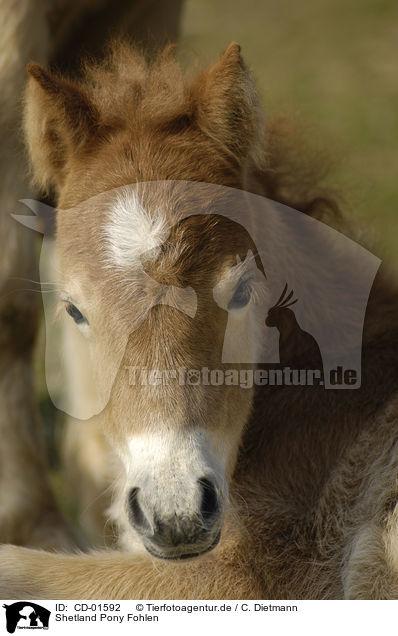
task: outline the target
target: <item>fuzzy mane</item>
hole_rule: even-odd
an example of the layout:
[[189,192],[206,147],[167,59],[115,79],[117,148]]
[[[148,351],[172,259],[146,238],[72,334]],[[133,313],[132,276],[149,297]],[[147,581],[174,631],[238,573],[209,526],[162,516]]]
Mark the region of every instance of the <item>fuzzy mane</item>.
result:
[[[135,118],[144,118],[154,127],[171,134],[176,134],[194,123],[197,109],[197,94],[200,90],[200,80],[192,91],[197,65],[185,72],[176,58],[177,47],[171,44],[149,62],[142,53],[127,42],[114,41],[110,44],[102,62],[86,61],[83,65],[83,82],[91,87],[93,102],[101,104],[104,119],[110,127],[128,121],[133,110]],[[330,159],[316,149],[311,148],[301,124],[291,116],[274,116],[265,123],[256,99],[250,96],[251,105],[257,110],[252,135],[257,136],[253,158],[253,170],[260,185],[260,193],[321,220],[338,223],[342,215],[339,203],[340,196],[334,188],[324,186],[330,167]],[[240,163],[239,152],[234,152],[199,119],[199,128],[231,156],[236,164]],[[257,193],[259,187],[254,185],[251,189]]]
[[[133,138],[143,133],[159,139],[161,144],[171,144],[179,154],[188,154],[194,146],[212,153],[215,157],[206,171],[196,179],[242,187],[257,194],[261,194],[336,226],[340,221],[341,214],[337,194],[324,186],[329,166],[328,160],[309,148],[304,132],[293,119],[278,116],[265,123],[252,77],[241,57],[239,45],[231,44],[221,59],[206,70],[198,72],[197,65],[185,72],[176,58],[176,46],[169,46],[150,60],[126,41],[115,40],[109,44],[102,61],[85,60],[81,67],[78,79],[67,78],[45,71],[36,65],[29,65],[28,72],[54,102],[54,95],[64,99],[67,92],[69,116],[66,107],[45,122],[46,138],[39,138],[32,121],[37,112],[30,104],[29,95],[37,86],[28,87],[25,120],[26,135],[35,170],[35,181],[47,191],[54,186],[54,171],[62,171],[66,144],[60,125],[55,130],[52,118],[62,119],[62,126],[70,126],[83,119],[77,130],[77,139],[84,150],[98,146],[114,137]],[[196,161],[190,173],[187,166],[184,176],[165,174],[165,178],[193,178],[199,169]],[[81,129],[86,125],[90,130],[90,144],[83,144]],[[130,162],[136,159],[127,141],[123,150]],[[51,145],[51,152],[41,153],[40,146],[48,141]],[[237,176],[243,169],[247,180],[243,184]],[[53,108],[54,104],[42,103],[41,108]],[[149,181],[157,177],[149,174]]]

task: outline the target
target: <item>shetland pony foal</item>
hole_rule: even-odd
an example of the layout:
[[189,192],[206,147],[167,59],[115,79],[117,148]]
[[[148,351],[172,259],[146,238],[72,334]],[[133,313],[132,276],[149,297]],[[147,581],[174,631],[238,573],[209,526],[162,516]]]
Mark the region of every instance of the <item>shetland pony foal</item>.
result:
[[[81,84],[56,76],[32,63],[26,99],[26,134],[38,184],[56,190],[60,212],[57,237],[63,301],[69,314],[88,337],[101,382],[115,360],[115,351],[124,348],[123,361],[114,379],[109,402],[101,415],[104,434],[122,464],[115,511],[127,552],[113,551],[70,556],[5,545],[1,551],[0,568],[2,597],[65,598],[288,598],[397,597],[397,408],[395,395],[398,338],[391,288],[381,273],[372,291],[364,333],[363,383],[357,391],[326,391],[312,387],[273,387],[244,390],[237,387],[127,386],[124,366],[133,364],[149,368],[219,366],[226,312],[213,302],[211,289],[220,284],[228,304],[242,284],[229,275],[238,255],[243,259],[252,246],[247,235],[227,222],[207,215],[192,217],[176,224],[166,243],[161,231],[164,219],[172,216],[179,195],[162,198],[161,193],[123,200],[112,191],[127,184],[163,180],[200,181],[266,194],[316,217],[337,220],[336,206],[304,178],[308,166],[292,165],[275,127],[265,133],[255,89],[237,45],[231,44],[219,61],[195,78],[185,77],[168,51],[150,65],[124,45],[116,46],[106,63],[88,68]],[[175,287],[194,287],[198,299],[195,320],[169,306],[155,305],[130,336],[137,309],[146,294],[145,282],[135,273],[134,246],[154,247],[156,236],[163,245],[145,261],[150,278]],[[92,204],[98,193],[106,193],[107,207]]]

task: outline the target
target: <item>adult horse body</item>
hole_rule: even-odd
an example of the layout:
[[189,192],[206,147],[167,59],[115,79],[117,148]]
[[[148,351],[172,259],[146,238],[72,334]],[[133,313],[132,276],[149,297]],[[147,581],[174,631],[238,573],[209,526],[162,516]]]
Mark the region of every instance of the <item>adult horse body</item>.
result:
[[[125,550],[70,556],[5,545],[0,552],[0,595],[27,598],[288,598],[395,597],[398,593],[396,538],[397,415],[395,395],[397,370],[394,286],[381,271],[373,287],[364,328],[362,386],[354,391],[325,391],[323,387],[278,387],[200,386],[161,383],[133,385],[126,382],[125,366],[156,370],[220,368],[227,309],[235,313],[235,337],[243,337],[255,290],[251,285],[256,257],[245,258],[253,246],[250,236],[237,225],[210,213],[179,219],[176,209],[195,206],[195,198],[183,201],[179,189],[142,188],[126,194],[126,184],[173,181],[183,183],[194,181],[246,190],[271,197],[318,218],[332,219],[335,206],[318,189],[317,183],[304,183],[298,172],[285,178],[288,160],[274,127],[265,132],[256,90],[236,44],[231,45],[217,63],[193,78],[184,75],[168,49],[151,64],[125,44],[115,44],[105,63],[87,67],[84,78],[77,83],[31,64],[24,126],[38,184],[56,190],[59,214],[57,233],[61,297],[76,337],[87,339],[99,393],[111,385],[108,402],[98,418],[118,465],[117,494],[113,514],[122,535]],[[180,312],[176,303],[147,305],[149,293],[163,294],[163,287],[195,289],[195,312]],[[255,347],[258,330],[253,328],[244,346]],[[81,360],[77,350],[70,360],[77,374]],[[104,193],[104,204],[98,204],[99,193]]]

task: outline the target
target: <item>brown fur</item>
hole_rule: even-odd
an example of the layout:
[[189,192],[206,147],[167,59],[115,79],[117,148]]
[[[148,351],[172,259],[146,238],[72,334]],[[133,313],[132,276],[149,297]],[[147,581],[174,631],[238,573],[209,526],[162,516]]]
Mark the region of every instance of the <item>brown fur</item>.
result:
[[49,484],[44,438],[35,398],[32,368],[32,352],[39,319],[40,304],[37,286],[37,247],[34,234],[15,221],[10,215],[18,210],[18,200],[39,194],[30,187],[28,164],[21,131],[22,97],[26,79],[25,66],[32,58],[44,64],[56,62],[60,67],[75,67],[78,47],[84,46],[86,53],[92,53],[123,22],[123,29],[148,49],[162,47],[170,39],[178,36],[178,23],[181,0],[173,0],[166,4],[157,0],[113,3],[101,0],[69,0],[60,3],[55,0],[4,0],[0,9],[2,32],[0,47],[0,128],[1,136],[0,219],[0,339],[2,354],[0,369],[0,400],[1,404],[0,427],[2,441],[0,452],[1,499],[0,504],[0,541],[64,549],[75,547],[76,538],[58,509]]

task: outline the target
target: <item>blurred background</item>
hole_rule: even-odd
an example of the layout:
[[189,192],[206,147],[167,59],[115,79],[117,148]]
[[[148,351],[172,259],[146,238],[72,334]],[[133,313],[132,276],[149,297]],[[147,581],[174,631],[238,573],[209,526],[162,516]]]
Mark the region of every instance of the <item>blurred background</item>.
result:
[[[218,57],[232,40],[241,44],[243,57],[254,73],[267,116],[291,113],[303,122],[305,128],[323,154],[330,154],[332,168],[328,180],[343,194],[348,214],[356,216],[374,236],[374,253],[380,257],[386,256],[398,265],[398,0],[255,0],[186,0],[183,7],[180,39],[187,58],[209,63]],[[44,336],[42,332],[38,345],[37,368],[38,387],[51,457],[53,484],[63,507],[74,515],[73,506],[66,494],[58,467],[57,440],[61,428],[53,423],[62,421],[62,414],[55,410],[47,394],[43,366]]]
[[267,114],[292,113],[302,119],[310,134],[317,135],[316,147],[330,148],[332,168],[329,180],[341,190],[349,205],[349,212],[358,216],[374,230],[378,256],[385,255],[398,261],[398,2],[393,0],[246,0],[186,0],[182,18],[181,41],[202,59],[210,62],[233,40],[241,44],[244,59],[254,73]]

